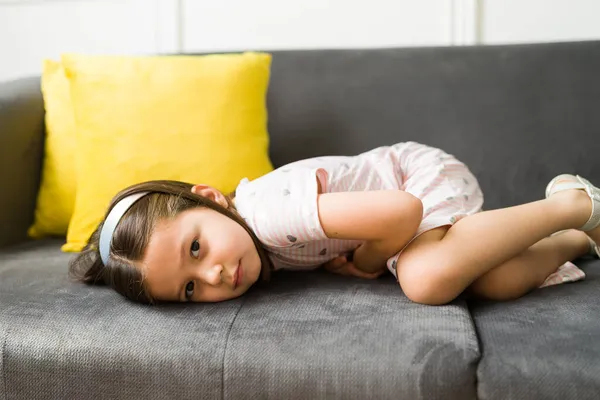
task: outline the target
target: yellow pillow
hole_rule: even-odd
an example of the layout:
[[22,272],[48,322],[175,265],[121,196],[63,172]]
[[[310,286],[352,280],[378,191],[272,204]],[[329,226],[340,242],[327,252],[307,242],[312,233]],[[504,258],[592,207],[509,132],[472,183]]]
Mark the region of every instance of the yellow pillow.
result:
[[38,194],[33,224],[28,231],[28,235],[32,238],[39,238],[47,236],[65,236],[74,207],[76,188],[75,163],[74,155],[75,151],[75,127],[68,80],[65,76],[61,63],[45,59],[41,80],[41,87],[45,109],[46,138],[40,188]]
[[208,184],[226,192],[233,191],[243,176],[253,179],[273,170],[268,154],[266,95],[270,73],[271,55],[263,52],[197,56],[110,56],[67,54],[61,58],[70,84],[77,130],[77,150],[76,154],[77,190],[74,212],[69,225],[64,251],[81,251],[102,218],[111,198],[124,187],[147,180],[169,179]]

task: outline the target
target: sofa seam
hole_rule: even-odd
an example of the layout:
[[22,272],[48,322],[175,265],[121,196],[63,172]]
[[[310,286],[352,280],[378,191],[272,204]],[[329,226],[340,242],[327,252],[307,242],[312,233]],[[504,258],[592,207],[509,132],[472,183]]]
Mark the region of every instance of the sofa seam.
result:
[[472,311],[471,304],[466,300],[466,305],[469,316],[472,324],[473,330],[475,334],[475,340],[477,348],[479,355],[474,365],[474,377],[475,399],[479,399],[479,382],[478,375],[480,363],[482,362],[483,356],[483,347],[477,325]]
[[244,298],[230,323],[228,331],[226,336],[222,359],[222,368],[221,391],[222,394],[221,397],[224,400],[225,388],[225,361],[228,347],[231,333],[235,322],[246,300],[245,298]]
[[6,346],[8,335],[8,329],[3,333],[2,338],[2,346],[0,354],[2,358],[0,366],[1,366],[2,380],[0,389],[0,400],[6,400],[6,393],[7,389],[6,380]]

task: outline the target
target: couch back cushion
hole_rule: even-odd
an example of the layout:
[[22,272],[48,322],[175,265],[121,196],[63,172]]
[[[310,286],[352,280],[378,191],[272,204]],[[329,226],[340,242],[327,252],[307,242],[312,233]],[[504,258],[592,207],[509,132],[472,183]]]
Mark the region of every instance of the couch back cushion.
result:
[[479,180],[485,195],[484,208],[489,209],[543,198],[545,185],[555,175],[561,173],[578,173],[600,185],[600,111],[600,42],[589,42],[467,47],[349,50],[315,50],[273,52],[272,72],[268,98],[271,159],[276,166],[302,158],[323,155],[351,155],[377,146],[412,140],[444,149],[467,164]]

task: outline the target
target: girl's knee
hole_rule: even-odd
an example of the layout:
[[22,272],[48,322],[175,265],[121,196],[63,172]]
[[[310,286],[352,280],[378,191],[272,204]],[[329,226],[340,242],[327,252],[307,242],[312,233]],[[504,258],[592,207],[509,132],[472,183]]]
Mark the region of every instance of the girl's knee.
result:
[[420,304],[427,305],[442,305],[448,303],[456,297],[445,293],[435,292],[420,289],[412,290],[414,289],[408,290],[402,288],[404,293],[410,301]]
[[412,301],[416,303],[428,305],[440,305],[448,303],[455,299],[460,293],[448,283],[448,280],[439,273],[435,272],[435,269],[428,269],[421,265],[415,265],[413,269],[419,269],[422,271],[418,274],[414,273],[410,274],[406,273],[399,276],[398,282],[405,295]]
[[399,257],[397,263],[397,269],[398,281],[405,295],[413,302],[430,305],[439,305],[448,303],[458,296],[462,290],[457,290],[456,280],[447,275],[456,268],[451,268],[452,258],[440,251],[438,245],[448,231],[448,227],[444,226],[427,231],[415,239]]

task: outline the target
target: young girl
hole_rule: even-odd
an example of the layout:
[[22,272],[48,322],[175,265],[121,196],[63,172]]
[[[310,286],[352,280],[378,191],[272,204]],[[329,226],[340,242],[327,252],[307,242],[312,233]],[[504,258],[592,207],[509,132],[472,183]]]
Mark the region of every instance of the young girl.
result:
[[544,200],[498,210],[482,211],[483,196],[476,179],[464,164],[441,150],[413,141],[378,148],[353,157],[319,157],[291,163],[253,181],[243,179],[233,194],[226,195],[209,186],[172,181],[152,181],[132,186],[118,193],[110,204],[106,216],[83,251],[71,262],[70,273],[82,282],[107,284],[129,299],[145,303],[164,301],[217,302],[240,296],[259,280],[268,280],[272,271],[284,268],[313,269],[321,266],[335,273],[373,279],[389,270],[396,278],[405,295],[414,302],[435,305],[448,303],[462,293],[490,299],[504,300],[517,298],[538,287],[582,278],[585,274],[568,261],[586,255],[600,256],[600,190],[579,176],[561,175],[549,182]]

